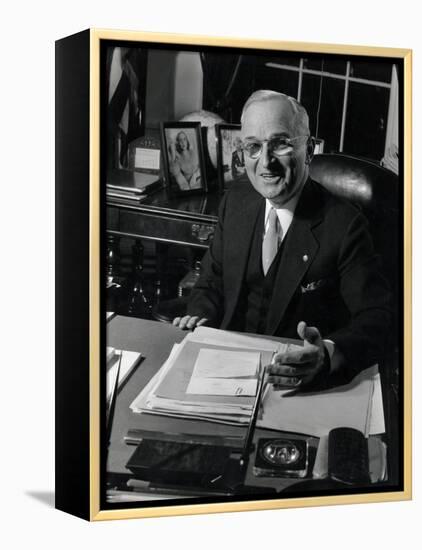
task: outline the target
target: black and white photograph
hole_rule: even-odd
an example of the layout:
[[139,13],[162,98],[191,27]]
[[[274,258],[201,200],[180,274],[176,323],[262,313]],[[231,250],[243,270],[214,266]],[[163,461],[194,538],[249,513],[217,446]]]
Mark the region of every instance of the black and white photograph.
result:
[[219,182],[221,190],[225,190],[230,182],[236,181],[245,174],[245,165],[244,152],[240,135],[240,125],[216,124],[217,144],[218,174],[219,178]]
[[[403,264],[403,184],[400,92],[403,88],[403,62],[389,58],[283,52],[262,52],[162,49],[147,48],[145,136],[155,137],[160,130],[167,188],[144,198],[136,212],[120,202],[107,203],[106,230],[112,264],[103,267],[120,285],[106,298],[111,317],[107,322],[107,403],[114,414],[107,414],[109,443],[101,458],[107,462],[102,488],[104,506],[165,501],[170,503],[220,502],[396,491],[402,486],[401,458],[403,451],[401,418],[403,370],[403,282],[400,274]],[[204,165],[201,159],[201,126],[210,132],[210,120],[221,121],[214,124],[216,143],[204,142],[209,158],[217,154],[220,194],[212,187],[198,208],[188,208],[172,193],[204,190]],[[190,122],[167,122],[189,116]]]
[[333,504],[405,499],[409,488],[405,468],[408,460],[409,358],[406,346],[409,309],[405,248],[409,233],[408,202],[410,181],[405,162],[409,154],[409,137],[405,131],[409,72],[403,51],[293,44],[248,42],[196,44],[182,39],[159,42],[140,35],[97,31],[92,41],[98,40],[98,150],[90,160],[98,170],[98,266],[98,319],[91,304],[91,327],[98,321],[98,364],[91,377],[92,403],[98,398],[99,409],[91,408],[90,418],[98,421],[98,447],[92,444],[91,460],[97,464],[95,514],[103,518],[159,516],[161,507],[174,508],[174,514],[196,512],[202,504],[210,511],[236,511],[315,504]]
[[202,149],[201,130],[201,126],[200,122],[168,122],[162,124],[161,130],[162,142],[162,151],[166,172],[165,176],[167,181],[170,192],[174,194],[183,194],[187,192],[202,192],[206,191],[206,180]]

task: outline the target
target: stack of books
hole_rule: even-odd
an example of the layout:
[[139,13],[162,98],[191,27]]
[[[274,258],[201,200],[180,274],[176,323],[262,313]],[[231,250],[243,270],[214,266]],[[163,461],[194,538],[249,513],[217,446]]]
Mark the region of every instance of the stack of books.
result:
[[138,204],[144,200],[152,192],[162,187],[162,181],[158,174],[154,174],[127,170],[115,170],[108,175],[106,187],[107,198],[113,201],[131,204]]

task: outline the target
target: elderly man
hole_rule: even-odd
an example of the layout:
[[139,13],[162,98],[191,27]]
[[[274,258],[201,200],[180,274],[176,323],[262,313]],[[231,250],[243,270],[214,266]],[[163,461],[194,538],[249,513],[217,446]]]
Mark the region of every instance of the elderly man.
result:
[[330,373],[339,373],[349,378],[362,369],[381,359],[392,319],[389,307],[390,294],[385,281],[378,271],[377,261],[365,218],[350,204],[334,197],[309,177],[309,166],[314,151],[306,110],[295,99],[273,91],[259,91],[252,94],[243,108],[241,134],[249,183],[245,181],[234,184],[224,197],[220,208],[219,221],[211,247],[204,258],[202,274],[191,296],[187,316],[173,320],[176,326],[189,329],[205,324],[231,330],[299,338],[305,342],[302,350],[276,356],[271,371],[274,383],[286,386],[305,386],[325,378]]

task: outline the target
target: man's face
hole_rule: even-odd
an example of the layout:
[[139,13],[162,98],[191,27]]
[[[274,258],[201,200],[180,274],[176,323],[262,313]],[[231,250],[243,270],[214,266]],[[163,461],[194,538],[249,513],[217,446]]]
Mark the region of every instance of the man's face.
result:
[[[306,163],[307,140],[304,138],[293,142],[292,147],[283,156],[278,156],[272,153],[268,146],[268,142],[263,143],[261,155],[257,159],[250,158],[245,151],[245,165],[248,176],[253,186],[263,197],[267,198],[276,206],[281,206],[295,196],[302,186],[308,174],[308,167]],[[241,133],[243,142],[250,140],[267,140],[277,137],[293,138],[297,136],[295,128],[295,114],[292,107],[288,101],[281,98],[274,98],[255,102],[249,106],[244,114]]]

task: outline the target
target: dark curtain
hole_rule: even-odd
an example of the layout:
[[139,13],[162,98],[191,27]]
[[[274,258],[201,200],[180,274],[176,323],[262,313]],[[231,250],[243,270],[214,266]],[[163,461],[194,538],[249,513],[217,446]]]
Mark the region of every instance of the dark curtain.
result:
[[251,56],[215,53],[201,53],[201,60],[204,77],[204,85],[203,108],[219,115],[227,122],[232,123],[238,123],[240,120],[240,115],[244,102],[254,89],[255,73],[255,59]]

